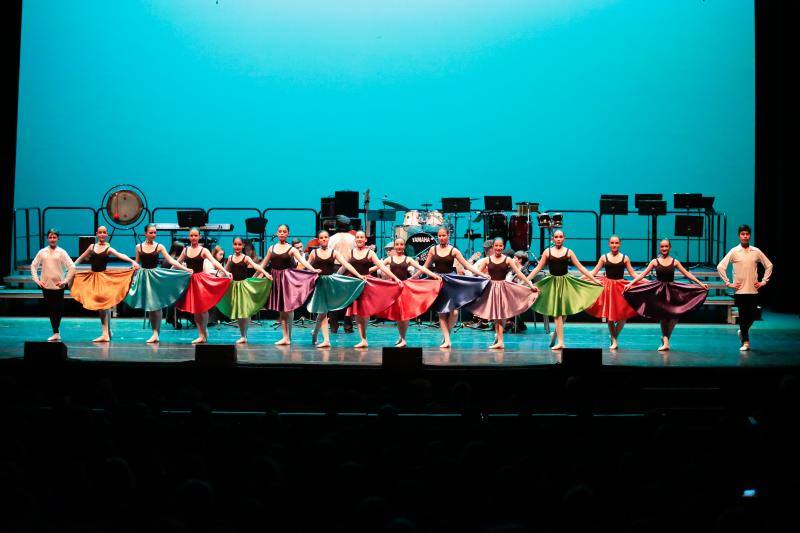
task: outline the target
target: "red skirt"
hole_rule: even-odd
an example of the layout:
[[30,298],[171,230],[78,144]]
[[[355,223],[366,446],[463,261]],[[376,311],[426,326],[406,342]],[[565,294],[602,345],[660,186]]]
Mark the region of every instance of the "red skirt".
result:
[[420,315],[429,309],[439,294],[442,284],[441,280],[423,279],[405,280],[404,285],[399,297],[385,310],[376,314],[376,316],[393,321],[400,321],[409,320]]
[[603,291],[595,303],[590,307],[586,309],[587,313],[598,318],[604,318],[609,321],[614,322],[628,319],[638,315],[638,314],[629,304],[623,296],[623,289],[627,285],[628,281],[624,279],[610,279],[597,275],[597,279],[603,283]]
[[188,287],[181,298],[175,304],[179,310],[191,313],[202,313],[214,307],[222,298],[225,294],[231,282],[230,278],[224,277],[217,277],[203,272],[192,274]]
[[367,276],[365,285],[360,297],[347,309],[347,316],[358,316],[367,317],[378,314],[391,306],[398,298],[403,290],[401,286],[392,280],[386,280],[370,276]]

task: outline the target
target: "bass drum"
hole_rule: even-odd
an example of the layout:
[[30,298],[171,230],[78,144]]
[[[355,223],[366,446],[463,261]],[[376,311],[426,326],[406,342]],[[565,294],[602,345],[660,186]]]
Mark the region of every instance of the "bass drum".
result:
[[503,213],[488,213],[484,215],[484,234],[487,239],[493,239],[500,236],[505,242],[508,238],[508,223],[506,217]]
[[406,245],[405,252],[407,256],[417,259],[428,251],[436,242],[435,238],[429,233],[422,231],[410,232],[406,241]]
[[529,216],[512,215],[510,219],[509,226],[509,243],[511,248],[516,251],[529,251],[532,236],[532,224]]

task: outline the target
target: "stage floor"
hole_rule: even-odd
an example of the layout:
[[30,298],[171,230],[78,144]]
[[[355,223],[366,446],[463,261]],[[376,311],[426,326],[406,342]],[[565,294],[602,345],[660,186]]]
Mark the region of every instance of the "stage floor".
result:
[[[605,324],[567,323],[566,336],[567,347],[602,347],[604,365],[706,367],[757,366],[794,366],[800,364],[800,318],[790,315],[765,313],[764,320],[756,323],[750,332],[754,349],[749,352],[740,352],[735,326],[719,325],[678,324],[672,339],[673,349],[667,353],[655,351],[660,341],[658,324],[629,324],[622,333],[620,350],[613,352],[608,349],[607,330]],[[99,334],[99,319],[69,318],[63,321],[61,330],[71,358],[104,361],[174,362],[193,359],[194,347],[189,343],[196,335],[195,328],[176,330],[164,323],[159,344],[147,346],[144,342],[151,332],[141,319],[113,319],[114,342],[107,344],[90,342]],[[266,364],[381,364],[381,347],[392,346],[398,335],[392,323],[369,327],[370,348],[357,350],[351,347],[359,341],[356,334],[344,334],[343,329],[331,336],[334,346],[329,349],[318,349],[311,345],[310,328],[294,327],[292,347],[279,347],[272,344],[281,336],[271,321],[250,327],[249,344],[238,348],[239,361],[243,363]],[[439,350],[440,337],[438,329],[411,326],[408,335],[409,346],[423,346],[425,363],[435,365],[548,365],[559,362],[559,354],[548,349],[549,339],[540,323],[521,334],[505,334],[505,351],[491,351],[487,349],[493,338],[492,331],[462,328],[453,336],[453,349]],[[45,340],[50,334],[49,321],[44,318],[4,318],[0,319],[0,358],[20,357],[26,340]],[[233,343],[238,337],[238,328],[221,324],[210,328],[210,343]]]

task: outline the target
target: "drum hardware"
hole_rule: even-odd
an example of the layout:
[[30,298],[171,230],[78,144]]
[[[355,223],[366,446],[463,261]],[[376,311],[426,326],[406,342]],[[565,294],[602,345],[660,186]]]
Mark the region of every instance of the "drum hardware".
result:
[[539,210],[539,202],[517,202],[517,216],[529,216],[533,213]]
[[508,238],[508,221],[505,214],[500,212],[492,212],[483,214],[484,229],[484,233],[488,239],[493,239],[499,237],[506,241]]

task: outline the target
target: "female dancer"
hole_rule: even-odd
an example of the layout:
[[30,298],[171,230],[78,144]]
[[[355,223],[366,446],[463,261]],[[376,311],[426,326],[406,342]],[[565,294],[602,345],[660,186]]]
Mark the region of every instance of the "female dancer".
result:
[[[562,230],[557,230],[552,234],[553,246],[543,252],[538,264],[527,277],[531,281],[546,264],[550,274],[536,284],[541,291],[541,295],[532,306],[535,311],[543,315],[554,317],[555,327],[555,332],[551,333],[551,340],[550,345],[552,350],[560,350],[564,348],[564,324],[567,315],[575,314],[591,306],[604,290],[601,284],[580,262],[572,251],[563,246],[565,235]],[[593,283],[568,275],[568,263],[572,264]]]
[[[518,315],[530,308],[538,296],[539,289],[531,281],[527,279],[514,260],[503,253],[505,246],[504,239],[494,238],[491,255],[480,260],[475,265],[478,270],[488,273],[490,277],[489,286],[480,297],[466,307],[470,311],[477,317],[493,321],[496,334],[495,342],[488,349],[504,350],[504,330],[505,320]],[[527,287],[506,280],[509,269],[513,271],[519,279],[523,280]]]
[[[393,253],[383,260],[395,277],[403,282],[402,292],[392,305],[382,312],[376,313],[379,317],[396,322],[398,330],[399,338],[394,344],[398,347],[406,347],[406,335],[410,319],[424,313],[431,306],[438,296],[442,283],[442,278],[413,259],[406,256],[405,251],[406,241],[400,237],[394,240]],[[432,279],[410,279],[409,267],[413,267],[416,271],[420,271]]]
[[[694,310],[703,304],[708,294],[708,285],[701,282],[678,261],[670,257],[671,243],[667,238],[660,242],[660,256],[650,262],[645,270],[638,275],[625,287],[624,297],[636,312],[645,317],[659,319],[661,328],[662,343],[658,350],[665,351],[670,349],[670,337],[679,317]],[[697,287],[687,284],[674,282],[674,275],[676,267],[686,277],[698,285]],[[656,281],[633,286],[653,270],[656,269]]]
[[606,318],[611,341],[610,349],[615,351],[618,347],[618,339],[627,319],[637,315],[636,311],[628,304],[623,295],[624,288],[627,283],[624,279],[626,269],[631,277],[636,277],[636,273],[632,267],[628,257],[620,252],[621,240],[618,235],[612,235],[609,239],[609,246],[610,252],[601,256],[591,273],[595,276],[602,267],[605,271],[605,276],[598,278],[603,285],[603,292],[595,303],[590,307],[586,309],[587,313],[598,318]]
[[[112,336],[110,324],[111,309],[124,299],[130,286],[133,271],[140,268],[138,263],[126,255],[116,251],[106,241],[108,234],[105,226],[99,226],[96,232],[97,242],[85,250],[75,261],[75,265],[79,264],[88,259],[91,266],[91,272],[81,272],[76,274],[71,289],[71,295],[87,309],[99,311],[102,333],[92,342],[109,342]],[[106,270],[110,254],[132,265],[133,270],[123,269]]]
[[[237,320],[241,336],[235,344],[247,344],[247,332],[251,316],[259,311],[266,304],[272,284],[272,277],[266,270],[243,253],[244,241],[240,236],[233,239],[234,254],[229,257],[224,268],[232,274],[232,281],[225,294],[216,307],[229,318]],[[267,279],[250,277],[251,269],[263,275]]]
[[[318,247],[310,252],[308,260],[312,266],[320,271],[313,294],[307,306],[308,312],[317,314],[314,329],[312,333],[312,342],[319,348],[331,347],[330,342],[327,312],[347,308],[362,294],[366,278],[362,275],[337,251],[328,245],[330,236],[327,231],[323,230],[318,233],[317,241]],[[336,273],[337,268],[336,261],[353,276],[345,276]],[[323,341],[317,345],[317,336],[322,331]]]
[[[58,246],[59,234],[56,229],[49,229],[47,234],[48,246],[39,251],[31,264],[30,270],[33,281],[41,288],[47,308],[53,334],[47,340],[53,342],[61,340],[59,329],[63,312],[64,290],[71,283],[75,273],[75,266],[66,251]],[[42,272],[40,277],[37,270],[41,267]],[[66,269],[66,278],[63,274]]]
[[366,247],[366,235],[364,231],[357,231],[355,235],[356,246],[351,252],[349,262],[362,277],[367,275],[372,265],[376,267],[394,282],[373,277],[368,278],[361,294],[351,305],[347,310],[347,314],[356,317],[356,322],[360,338],[360,342],[354,348],[368,348],[366,333],[367,325],[370,316],[385,310],[399,297],[403,287],[402,281],[389,269],[382,263],[373,250]]
[[[449,230],[441,226],[437,232],[438,244],[429,251],[424,266],[443,278],[443,284],[439,294],[431,307],[439,316],[439,321],[443,337],[443,341],[439,348],[451,348],[451,332],[456,322],[459,309],[473,301],[480,296],[489,283],[489,275],[480,271],[464,258],[460,251],[449,243]],[[456,262],[478,277],[460,275],[454,274]],[[418,271],[412,278],[418,276]]]
[[[142,267],[135,273],[125,301],[132,308],[145,310],[148,314],[152,331],[152,335],[145,343],[158,343],[162,316],[162,309],[175,303],[187,288],[191,277],[192,270],[182,265],[169,255],[165,247],[155,241],[157,232],[154,224],[148,224],[145,228],[145,242],[136,245],[136,260]],[[163,256],[165,262],[177,270],[159,268],[159,255]]]
[[[315,282],[319,271],[313,267],[291,243],[287,242],[289,231],[288,225],[283,224],[278,227],[276,234],[279,242],[271,246],[261,263],[262,268],[269,263],[269,271],[273,278],[273,285],[267,303],[267,309],[279,312],[279,319],[282,330],[282,338],[274,344],[279,345],[291,345],[291,331],[293,320],[293,312],[304,303],[314,288]],[[293,260],[305,267],[308,271],[299,270],[293,267]]]
[[[176,307],[180,310],[193,313],[199,336],[191,342],[193,344],[205,343],[208,338],[208,324],[209,310],[216,305],[224,295],[230,283],[230,275],[218,261],[214,258],[209,250],[199,244],[200,234],[198,228],[190,228],[189,233],[190,246],[183,250],[177,261],[182,262],[193,271],[189,285],[183,295],[176,303]],[[204,260],[209,260],[215,268],[223,273],[223,277],[218,277],[204,272]]]

